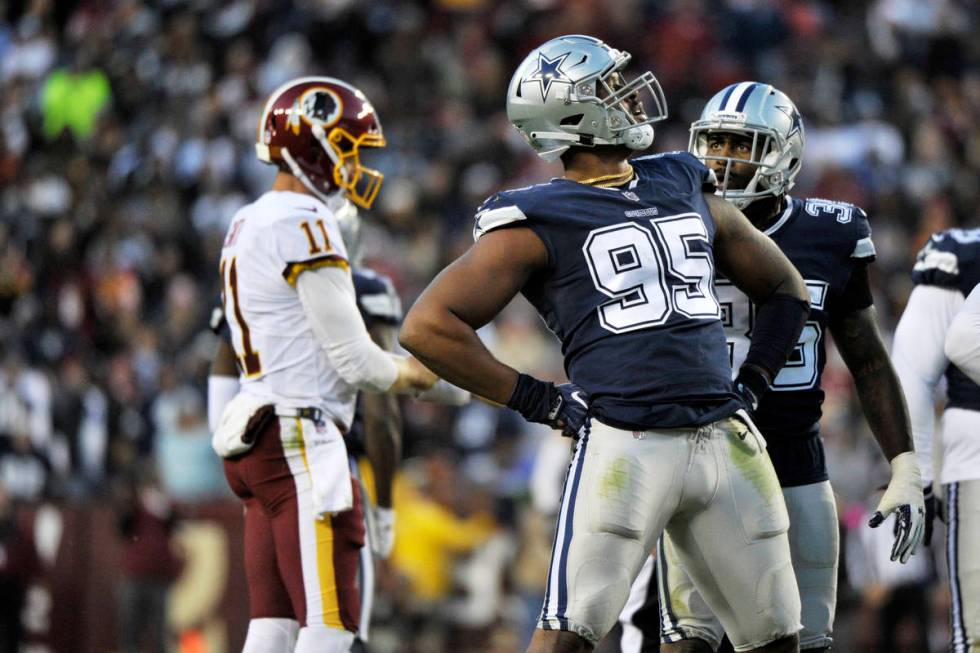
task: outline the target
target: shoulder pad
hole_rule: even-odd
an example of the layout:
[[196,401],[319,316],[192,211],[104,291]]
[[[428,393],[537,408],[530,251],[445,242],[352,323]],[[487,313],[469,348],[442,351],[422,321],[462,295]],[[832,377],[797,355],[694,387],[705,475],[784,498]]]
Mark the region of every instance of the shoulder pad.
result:
[[872,239],[870,223],[866,212],[858,206],[847,202],[830,200],[819,198],[808,198],[803,201],[803,209],[808,215],[827,220],[833,219],[836,223],[842,225],[853,242],[853,246],[850,256],[855,259],[868,262],[873,261],[877,253]]
[[401,302],[392,282],[388,277],[367,268],[361,268],[354,271],[352,275],[357,299],[357,304],[368,327],[374,321],[383,322],[396,325],[400,322],[403,316]]
[[918,253],[912,275],[913,281],[917,284],[942,286],[959,288],[970,283],[973,277],[978,276],[976,268],[980,263],[977,259],[980,255],[980,229],[950,229],[933,235],[927,243]]
[[474,240],[478,240],[483,234],[506,225],[527,220],[527,216],[524,212],[514,201],[509,193],[497,193],[486,200],[478,209],[475,215],[475,222],[473,232]]
[[709,168],[698,158],[686,150],[679,150],[666,152],[634,158],[631,162],[641,167],[645,164],[653,164],[659,161],[667,165],[676,165],[682,167],[691,177],[702,192],[714,192],[717,187],[717,179],[714,171]]

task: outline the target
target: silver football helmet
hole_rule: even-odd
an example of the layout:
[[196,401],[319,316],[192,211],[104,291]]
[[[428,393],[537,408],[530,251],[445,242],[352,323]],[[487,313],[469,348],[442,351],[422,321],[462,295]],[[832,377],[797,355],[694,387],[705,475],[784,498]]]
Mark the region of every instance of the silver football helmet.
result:
[[[652,144],[654,134],[652,124],[667,118],[667,106],[660,84],[649,70],[628,83],[621,73],[631,59],[630,53],[614,49],[591,36],[571,35],[555,38],[534,49],[517,68],[510,82],[507,99],[507,116],[543,160],[554,161],[571,146],[625,145],[631,149],[644,150]],[[654,112],[647,115],[641,95],[645,90],[653,100]]]
[[354,267],[359,267],[363,259],[363,253],[361,233],[361,221],[357,207],[352,202],[344,200],[330,207],[333,211],[345,246],[350,264]]
[[[742,209],[761,197],[784,195],[792,189],[801,168],[805,142],[805,134],[801,114],[788,96],[770,85],[753,82],[743,82],[730,85],[711,98],[705,106],[700,117],[690,128],[689,151],[704,162],[721,161],[725,163],[724,174],[719,181],[718,194]],[[709,135],[717,132],[744,135],[752,140],[751,158],[747,159],[709,155]],[[729,188],[734,164],[749,164],[755,166],[755,173],[742,189]]]

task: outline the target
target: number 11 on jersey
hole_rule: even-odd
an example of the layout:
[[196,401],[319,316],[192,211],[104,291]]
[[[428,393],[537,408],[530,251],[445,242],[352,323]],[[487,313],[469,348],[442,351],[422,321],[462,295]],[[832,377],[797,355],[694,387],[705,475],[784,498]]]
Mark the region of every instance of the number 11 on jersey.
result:
[[260,356],[258,352],[253,350],[250,331],[241,311],[239,300],[237,269],[237,259],[233,257],[229,260],[223,259],[220,264],[220,273],[222,281],[222,297],[225,315],[233,317],[234,321],[241,333],[241,348],[235,347],[239,367],[248,378],[260,375],[262,371]]

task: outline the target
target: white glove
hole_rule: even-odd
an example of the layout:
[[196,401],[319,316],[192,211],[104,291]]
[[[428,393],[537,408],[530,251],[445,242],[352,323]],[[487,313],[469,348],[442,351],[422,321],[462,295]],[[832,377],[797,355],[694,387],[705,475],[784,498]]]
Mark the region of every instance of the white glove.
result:
[[870,527],[877,528],[891,512],[896,514],[895,539],[891,554],[891,561],[898,559],[904,564],[914,552],[923,535],[925,520],[925,509],[921,475],[913,452],[905,452],[896,456],[890,463],[892,471],[891,479],[874,515],[869,522]]
[[371,515],[368,521],[369,535],[371,548],[374,554],[383,559],[387,559],[391,553],[394,543],[395,513],[393,509],[376,506],[370,508]]
[[433,386],[426,390],[420,391],[415,393],[415,397],[420,400],[450,406],[463,406],[470,402],[471,396],[469,392],[449,383],[443,379],[439,379]]

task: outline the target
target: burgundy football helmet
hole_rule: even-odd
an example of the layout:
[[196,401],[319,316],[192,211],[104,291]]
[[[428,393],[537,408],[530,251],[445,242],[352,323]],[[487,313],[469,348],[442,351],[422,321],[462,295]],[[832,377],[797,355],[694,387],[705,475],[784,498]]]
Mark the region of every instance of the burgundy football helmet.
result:
[[370,208],[379,190],[384,176],[379,172],[360,165],[359,150],[363,147],[384,147],[386,143],[380,123],[372,105],[360,90],[340,80],[328,77],[305,77],[289,81],[274,91],[267,102],[259,123],[256,150],[258,158],[296,176],[314,194],[321,199],[339,190],[360,207]]

